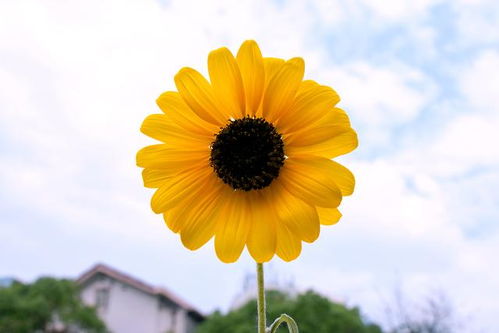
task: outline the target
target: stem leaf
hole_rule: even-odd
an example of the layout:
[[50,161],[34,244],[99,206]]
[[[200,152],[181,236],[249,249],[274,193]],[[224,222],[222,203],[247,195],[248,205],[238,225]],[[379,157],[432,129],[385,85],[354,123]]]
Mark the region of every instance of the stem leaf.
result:
[[298,327],[294,319],[288,315],[286,314],[281,314],[281,316],[274,321],[271,326],[267,329],[267,333],[276,333],[278,328],[282,323],[286,323],[289,331],[291,333],[299,333]]

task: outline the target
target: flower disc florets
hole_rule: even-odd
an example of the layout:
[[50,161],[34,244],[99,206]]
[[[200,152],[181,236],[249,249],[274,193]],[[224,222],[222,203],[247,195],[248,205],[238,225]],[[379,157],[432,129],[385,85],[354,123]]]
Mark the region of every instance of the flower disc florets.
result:
[[234,189],[247,191],[261,189],[270,185],[273,180],[278,177],[280,168],[284,165],[285,157],[282,138],[273,125],[262,118],[245,117],[240,119],[230,121],[228,125],[222,128],[211,145],[211,153],[210,162],[218,177]]

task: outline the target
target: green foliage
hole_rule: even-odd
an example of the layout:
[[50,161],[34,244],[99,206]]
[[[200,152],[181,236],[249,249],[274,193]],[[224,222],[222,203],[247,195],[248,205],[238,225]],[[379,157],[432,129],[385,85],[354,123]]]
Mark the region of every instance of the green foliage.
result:
[[80,301],[77,288],[74,282],[69,280],[60,280],[52,278],[41,278],[32,284],[27,284],[15,283],[11,286],[7,288],[0,288],[0,332],[17,332],[19,333],[39,331],[47,331],[50,323],[56,318],[67,327],[74,326],[81,328],[88,332],[106,332],[105,324],[99,319],[94,309],[85,305]]
[[[343,305],[332,302],[328,299],[310,291],[300,295],[296,298],[292,298],[285,294],[275,291],[271,291],[267,293],[267,310],[268,326],[275,319],[279,317],[282,313],[286,313],[295,319],[299,327],[300,333],[382,333],[381,328],[377,325],[365,323],[360,314],[358,308],[348,308]],[[198,329],[195,333],[254,333],[256,330],[256,301],[254,300],[247,303],[241,307],[225,315],[218,312],[213,313]],[[282,333],[288,333],[287,325],[282,325],[277,332]]]

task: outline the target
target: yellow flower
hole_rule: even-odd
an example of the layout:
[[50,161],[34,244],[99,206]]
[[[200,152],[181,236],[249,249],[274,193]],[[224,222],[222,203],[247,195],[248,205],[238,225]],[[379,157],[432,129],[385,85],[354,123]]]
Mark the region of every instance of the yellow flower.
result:
[[144,168],[143,178],[145,187],[157,188],[150,205],[155,213],[162,213],[167,226],[180,237],[185,247],[194,251],[207,243],[213,236],[217,255],[222,262],[237,261],[245,245],[253,258],[259,263],[268,261],[276,254],[287,262],[299,257],[302,241],[311,243],[319,237],[320,225],[333,225],[342,217],[337,208],[343,197],[353,192],[355,181],[350,170],[330,159],[351,151],[357,147],[357,135],[351,127],[347,114],[335,105],[341,100],[334,90],[310,80],[303,80],[305,62],[299,57],[286,61],[276,58],[263,58],[255,41],[244,41],[235,58],[227,48],[214,49],[208,56],[209,83],[199,72],[191,68],[182,68],[174,78],[178,92],[165,92],[156,100],[163,113],[149,115],[142,124],[141,132],[163,143],[142,148],[137,155],[137,165]]

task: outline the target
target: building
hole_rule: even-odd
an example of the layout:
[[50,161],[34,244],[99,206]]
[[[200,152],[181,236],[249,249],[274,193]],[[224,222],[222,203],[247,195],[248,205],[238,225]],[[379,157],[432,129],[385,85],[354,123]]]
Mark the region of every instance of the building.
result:
[[192,306],[169,291],[163,288],[157,288],[103,264],[98,264],[82,274],[76,281],[81,288],[81,298],[85,304],[96,307],[99,315],[112,333],[193,333],[196,327],[205,317]]

